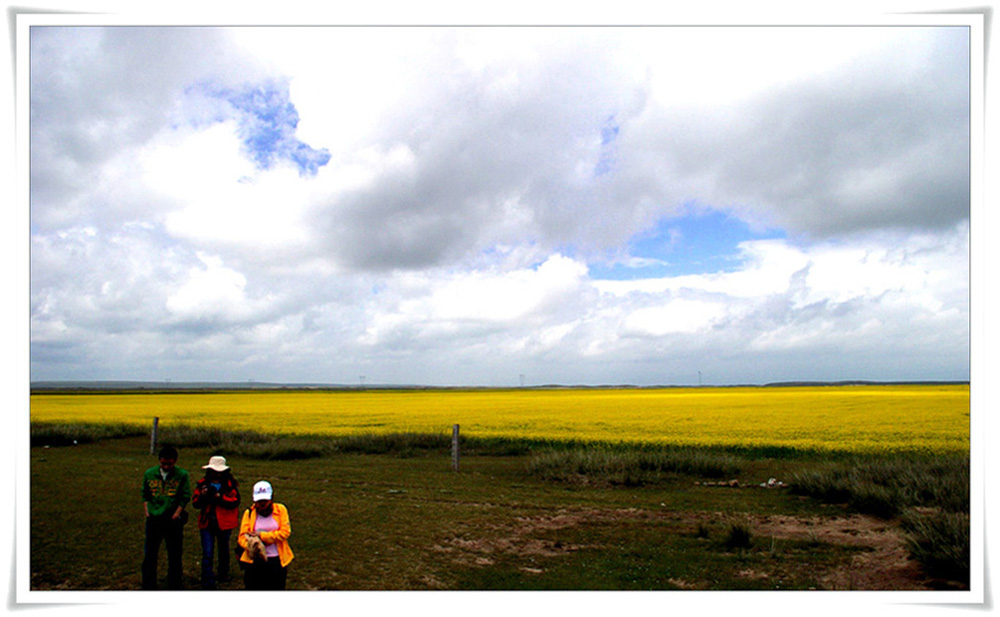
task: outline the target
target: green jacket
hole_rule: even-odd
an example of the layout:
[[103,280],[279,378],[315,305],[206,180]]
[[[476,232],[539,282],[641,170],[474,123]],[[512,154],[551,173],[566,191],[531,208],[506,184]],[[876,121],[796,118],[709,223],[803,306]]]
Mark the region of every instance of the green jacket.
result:
[[148,509],[150,516],[158,516],[168,512],[172,513],[176,508],[186,506],[190,500],[191,494],[189,475],[187,471],[178,467],[174,467],[166,479],[162,478],[159,466],[154,466],[144,472],[142,492],[144,501],[148,503]]

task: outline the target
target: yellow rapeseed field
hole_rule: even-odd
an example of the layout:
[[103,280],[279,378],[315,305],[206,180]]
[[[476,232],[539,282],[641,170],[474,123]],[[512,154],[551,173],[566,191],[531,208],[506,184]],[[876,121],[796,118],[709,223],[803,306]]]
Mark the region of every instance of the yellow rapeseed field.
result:
[[450,433],[452,425],[459,424],[464,436],[499,437],[692,445],[779,446],[822,451],[881,452],[909,451],[968,452],[970,397],[968,385],[901,386],[621,389],[346,391],[275,391],[139,394],[36,394],[31,397],[31,420],[50,422],[123,422],[149,426],[155,416],[164,424],[207,425],[272,433],[342,435],[373,432]]

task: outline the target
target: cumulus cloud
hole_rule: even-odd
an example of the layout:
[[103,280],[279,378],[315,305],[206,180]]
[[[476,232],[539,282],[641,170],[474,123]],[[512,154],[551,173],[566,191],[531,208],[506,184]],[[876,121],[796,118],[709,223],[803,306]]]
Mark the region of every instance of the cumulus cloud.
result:
[[[33,28],[31,32],[32,366],[40,378],[130,375],[332,381],[363,372],[403,382],[506,383],[520,372],[573,382],[684,380],[701,364],[733,379],[962,377],[968,373],[969,41],[964,28],[332,28]],[[694,212],[725,212],[750,230],[739,244],[700,268],[671,223]],[[597,273],[613,264],[647,273],[631,281],[603,280]],[[686,274],[662,274],[669,261],[686,263]]]
[[[554,249],[569,246],[595,254],[613,247],[665,217],[676,215],[692,200],[731,210],[752,222],[820,236],[896,226],[913,229],[948,226],[968,217],[968,44],[961,28],[902,36],[883,30],[874,41],[866,35],[820,33],[830,46],[864,40],[820,75],[801,71],[776,82],[774,67],[738,64],[770,87],[732,97],[732,86],[720,88],[715,97],[692,100],[686,93],[717,82],[711,71],[735,60],[728,55],[694,75],[654,55],[636,58],[628,52],[643,48],[650,54],[699,53],[675,43],[653,46],[650,37],[670,37],[668,32],[609,33],[594,47],[593,34],[550,32],[524,37],[517,53],[505,54],[465,32],[445,37],[450,42],[413,62],[402,89],[394,90],[359,122],[374,127],[355,151],[339,151],[338,165],[356,168],[367,180],[348,191],[316,195],[317,232],[333,260],[356,269],[422,268],[465,257],[493,243],[528,237]],[[779,30],[753,34],[787,41],[782,54],[829,52],[798,33]],[[729,34],[712,30],[682,41],[702,52]],[[763,62],[774,57],[752,47],[740,53]],[[338,143],[342,136],[312,132],[321,143]],[[343,92],[335,90],[327,104],[336,105]],[[370,45],[383,43],[376,33]],[[418,50],[430,44],[420,38]]]
[[421,281],[407,278],[402,288],[413,290],[398,302],[386,306],[381,313],[373,314],[363,342],[370,345],[377,345],[387,340],[428,340],[451,346],[457,339],[480,340],[484,335],[523,336],[539,328],[562,323],[568,317],[573,319],[577,307],[585,304],[586,266],[560,255],[553,255],[536,268],[502,272],[490,271],[475,271],[446,276],[420,277]]
[[[656,280],[599,282],[595,284],[605,295],[623,299],[632,309],[623,334],[627,337],[668,341],[670,336],[698,332],[701,345],[725,356],[751,357],[760,352],[797,350],[805,354],[817,349],[838,350],[844,354],[877,345],[871,359],[904,363],[905,354],[936,354],[943,365],[967,366],[968,314],[968,225],[960,224],[944,236],[892,234],[876,244],[871,237],[796,247],[780,240],[751,242],[743,247],[749,257],[741,269],[729,273],[672,277]],[[873,364],[866,369],[876,373],[881,369]],[[654,344],[652,348],[666,349],[667,345]]]
[[101,172],[103,164],[133,147],[140,146],[168,126],[181,89],[205,74],[223,75],[228,53],[214,30],[195,32],[171,28],[142,28],[34,27],[31,31],[31,148],[32,222],[39,225],[72,223],[74,219],[93,217],[93,206],[86,207],[93,177]]

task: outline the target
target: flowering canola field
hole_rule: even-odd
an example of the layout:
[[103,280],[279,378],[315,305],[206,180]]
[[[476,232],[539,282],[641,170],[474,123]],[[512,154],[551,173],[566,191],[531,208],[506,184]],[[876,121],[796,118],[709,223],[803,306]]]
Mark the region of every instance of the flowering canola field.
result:
[[271,433],[343,435],[378,432],[450,433],[456,423],[465,436],[688,445],[777,446],[803,450],[869,452],[925,451],[942,453],[969,452],[970,391],[968,385],[909,385],[905,386],[860,386],[733,388],[490,390],[377,390],[337,391],[291,390],[199,393],[32,394],[30,415],[32,422],[120,422],[150,426],[155,416],[164,424],[206,425]]

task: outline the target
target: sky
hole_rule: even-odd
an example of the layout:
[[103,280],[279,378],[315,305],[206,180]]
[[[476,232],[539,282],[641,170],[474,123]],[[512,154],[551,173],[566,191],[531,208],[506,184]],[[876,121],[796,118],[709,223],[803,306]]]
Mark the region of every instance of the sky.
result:
[[957,26],[605,27],[34,27],[30,35],[30,380],[144,380],[486,386],[561,384],[709,385],[824,380],[969,380],[970,374],[970,88],[970,30]]

